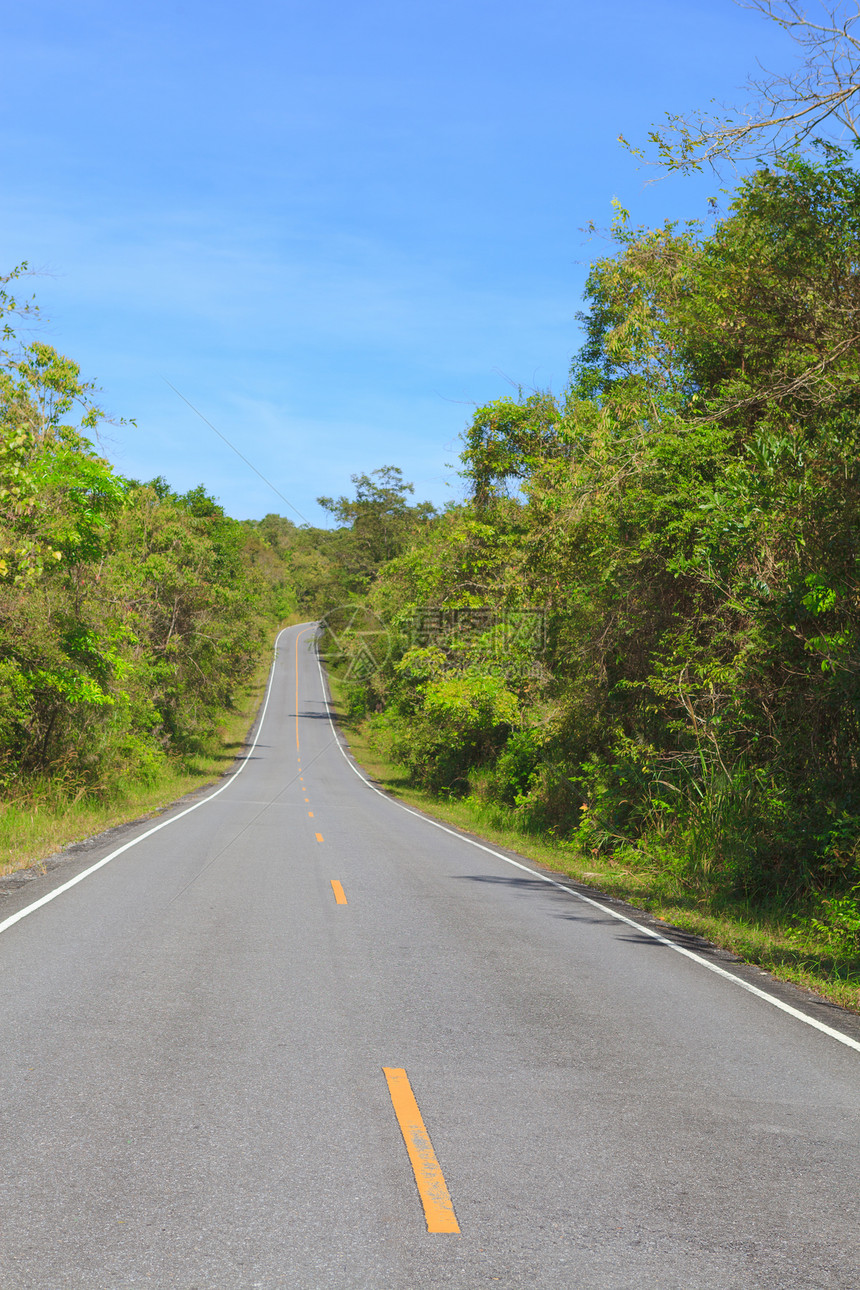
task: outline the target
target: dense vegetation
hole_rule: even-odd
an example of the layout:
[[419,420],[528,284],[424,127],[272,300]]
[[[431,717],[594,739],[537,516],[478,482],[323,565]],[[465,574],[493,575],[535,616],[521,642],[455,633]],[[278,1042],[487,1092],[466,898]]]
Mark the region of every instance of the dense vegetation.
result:
[[[0,379],[0,780],[6,800],[36,795],[46,783],[65,796],[110,796],[205,742],[260,654],[264,637],[289,612],[328,621],[323,648],[344,679],[351,715],[423,790],[463,801],[507,826],[612,864],[666,876],[694,905],[726,901],[758,914],[782,909],[829,944],[846,972],[860,955],[860,579],[860,178],[845,154],[830,148],[817,163],[796,157],[743,181],[726,213],[704,224],[637,229],[619,209],[612,253],[594,263],[587,285],[583,344],[563,395],[528,390],[475,410],[461,457],[469,499],[442,512],[410,499],[412,488],[393,465],[353,478],[355,497],[321,498],[338,527],[301,529],[277,515],[238,524],[200,488],[179,497],[161,479],[144,484],[121,479],[92,446],[101,413],[74,364],[40,343],[17,347],[8,329]],[[7,322],[18,309],[7,279],[1,303]]]
[[260,521],[235,521],[202,486],[180,495],[161,477],[145,483],[122,478],[95,447],[104,414],[76,364],[39,340],[24,343],[15,332],[39,323],[37,305],[15,297],[25,265],[0,280],[3,349],[0,353],[0,792],[4,805],[60,808],[77,801],[118,802],[141,785],[157,785],[166,774],[192,766],[199,753],[217,748],[219,724],[261,660],[276,625],[292,614],[314,619],[366,591],[379,567],[401,553],[436,513],[429,504],[409,505],[411,488],[395,466],[354,478],[356,498],[319,499],[340,523],[336,529],[300,527],[274,514]]
[[369,670],[361,632],[355,632],[356,666],[347,670],[352,703],[419,785],[495,805],[523,830],[549,833],[571,846],[664,870],[692,894],[721,891],[760,907],[779,901],[813,910],[820,926],[854,945],[860,932],[857,892],[860,831],[860,688],[858,684],[860,609],[860,178],[844,154],[829,148],[818,164],[796,158],[756,173],[741,185],[724,217],[700,224],[634,230],[620,211],[614,230],[618,251],[594,264],[587,286],[586,339],[563,397],[532,391],[479,408],[467,433],[463,462],[472,500],[425,525],[408,550],[383,567],[367,592],[366,609],[387,626],[386,651]]
[[408,495],[414,491],[412,483],[404,482],[401,469],[387,465],[370,474],[353,475],[354,499],[320,497],[316,500],[338,520],[337,529],[322,529],[307,525],[298,527],[286,518],[271,513],[261,521],[249,521],[249,525],[284,564],[288,579],[295,592],[300,612],[310,620],[332,614],[339,606],[347,606],[368,590],[382,566],[402,553],[437,514],[430,502],[410,505]]
[[5,329],[0,379],[0,784],[4,802],[116,797],[132,782],[154,783],[169,761],[182,762],[208,741],[238,687],[254,670],[270,627],[296,606],[282,563],[258,535],[229,517],[201,487],[179,496],[160,478],[145,484],[120,478],[92,443],[103,416],[76,364],[42,342],[17,343],[13,329],[17,314],[33,314],[34,306],[17,302],[12,292],[20,270],[4,279],[0,301]]

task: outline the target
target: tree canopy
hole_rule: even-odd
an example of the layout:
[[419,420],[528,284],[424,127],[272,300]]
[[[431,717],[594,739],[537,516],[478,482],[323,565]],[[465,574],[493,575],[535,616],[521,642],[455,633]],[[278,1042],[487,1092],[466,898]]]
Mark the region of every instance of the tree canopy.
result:
[[829,147],[820,160],[795,158],[758,170],[741,184],[725,216],[714,223],[639,229],[618,221],[615,252],[592,265],[583,315],[586,337],[563,396],[531,392],[478,408],[465,434],[463,465],[472,500],[438,519],[381,571],[369,591],[368,607],[389,626],[392,649],[383,667],[353,683],[353,710],[366,713],[417,782],[507,806],[525,828],[548,830],[576,845],[652,865],[665,862],[695,892],[705,882],[764,900],[779,892],[821,893],[860,882],[860,349],[857,328],[860,282],[860,180],[847,155]]

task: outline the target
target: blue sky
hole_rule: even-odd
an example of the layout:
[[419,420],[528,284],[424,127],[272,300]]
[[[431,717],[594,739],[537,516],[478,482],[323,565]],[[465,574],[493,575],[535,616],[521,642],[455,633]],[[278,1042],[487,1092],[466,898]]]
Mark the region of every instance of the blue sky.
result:
[[109,427],[102,447],[120,471],[138,479],[160,474],[182,491],[201,482],[237,517],[259,517],[273,510],[296,517],[167,386],[173,384],[313,523],[329,522],[313,499],[351,491],[349,475],[396,463],[416,485],[416,497],[441,504],[462,494],[456,468],[459,437],[475,405],[511,392],[512,383],[561,390],[580,338],[576,318],[589,261],[609,249],[580,232],[590,220],[608,225],[615,196],[640,224],[701,216],[720,183],[709,176],[654,182],[616,142],[619,131],[637,142],[662,114],[732,100],[756,61],[787,66],[792,45],[777,29],[728,0],[619,0],[604,9],[578,0],[351,0],[230,3],[156,0],[147,4],[6,2],[4,6],[2,270],[24,259],[41,272],[32,285],[50,321],[43,337],[79,362],[113,415],[135,419],[138,427]]

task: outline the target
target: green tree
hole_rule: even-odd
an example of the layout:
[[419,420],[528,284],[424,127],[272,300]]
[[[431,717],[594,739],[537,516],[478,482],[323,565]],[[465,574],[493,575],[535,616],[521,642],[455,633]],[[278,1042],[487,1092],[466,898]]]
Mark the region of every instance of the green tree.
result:
[[478,409],[465,433],[465,448],[462,455],[464,473],[469,479],[475,504],[483,509],[497,497],[507,495],[511,481],[518,486],[547,460],[567,454],[568,446],[564,434],[563,411],[549,392],[536,392],[525,396],[520,389],[517,398],[502,398]]
[[[368,686],[369,706],[387,705],[379,722],[422,782],[482,793],[514,804],[523,821],[572,834],[590,846],[640,848],[649,863],[668,852],[687,857],[686,883],[721,882],[754,893],[809,890],[860,878],[853,856],[860,854],[860,402],[857,322],[860,286],[860,175],[832,148],[816,164],[797,158],[754,174],[740,186],[727,215],[714,224],[635,229],[621,215],[616,225],[617,253],[595,263],[587,287],[586,338],[564,400],[506,400],[479,411],[468,433],[464,461],[475,504],[449,513],[378,575],[369,604],[393,626],[393,656]],[[421,604],[546,607],[547,649],[521,669],[512,655],[494,656],[488,636],[445,634],[415,645],[408,624]],[[501,708],[487,703],[489,676],[500,684]]]
[[370,473],[350,476],[356,489],[354,498],[318,497],[318,504],[331,513],[339,523],[348,530],[348,539],[340,544],[337,556],[345,571],[350,589],[363,590],[369,585],[379,568],[403,551],[416,530],[434,518],[437,512],[429,501],[410,506],[407,495],[414,493],[414,485],[403,480],[401,468],[385,466]]
[[13,322],[35,306],[14,300],[10,286],[18,271],[0,281],[5,346],[0,356],[0,781],[7,799],[45,791],[61,796],[112,795],[129,779],[154,777],[167,758],[186,757],[211,735],[216,722],[254,666],[268,625],[296,606],[284,563],[264,540],[231,518],[201,486],[180,497],[160,478],[147,486],[123,480],[97,451],[93,439],[104,416],[77,364],[42,342],[19,343]]

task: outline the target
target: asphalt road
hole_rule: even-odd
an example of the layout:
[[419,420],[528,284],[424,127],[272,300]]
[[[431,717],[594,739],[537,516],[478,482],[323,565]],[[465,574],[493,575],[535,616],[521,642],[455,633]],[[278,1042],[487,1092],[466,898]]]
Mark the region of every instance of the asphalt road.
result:
[[[2,1125],[0,1129],[0,1290],[115,1290],[153,1286],[162,1290],[528,1288],[532,1290],[784,1290],[860,1286],[857,1186],[860,1051],[705,967],[719,960],[684,956],[616,915],[620,907],[590,904],[384,798],[355,773],[329,721],[310,628],[282,633],[266,714],[244,769],[215,795],[180,804],[166,819],[108,836],[0,898]],[[778,999],[858,1042],[860,1030],[853,1019],[782,987]],[[138,836],[143,839],[14,923],[12,918]],[[424,1130],[404,1111],[405,1137],[394,1109],[396,1089],[413,1093]],[[720,960],[724,970],[769,992],[768,979]],[[428,1232],[440,1215],[460,1231]]]

